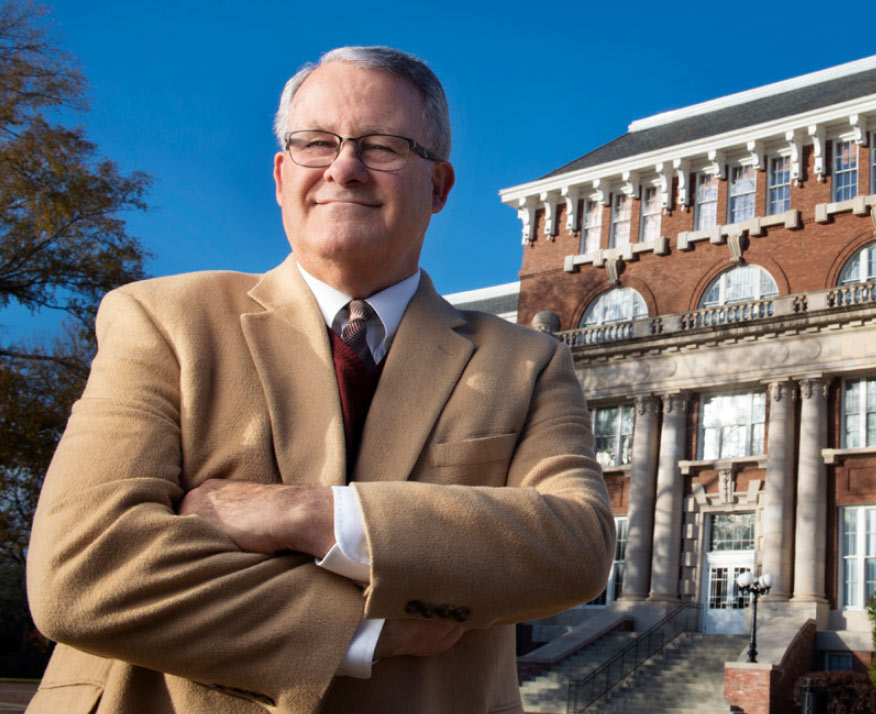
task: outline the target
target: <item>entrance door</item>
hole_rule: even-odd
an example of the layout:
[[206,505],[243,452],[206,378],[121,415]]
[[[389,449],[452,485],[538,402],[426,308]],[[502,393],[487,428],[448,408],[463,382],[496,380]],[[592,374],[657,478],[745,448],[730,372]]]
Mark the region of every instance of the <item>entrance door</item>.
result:
[[753,546],[753,513],[733,514],[714,514],[711,518],[709,541],[710,548],[705,555],[703,593],[704,616],[703,631],[709,633],[741,634],[745,632],[745,609],[748,599],[738,591],[736,580],[743,572],[753,571],[755,562]]

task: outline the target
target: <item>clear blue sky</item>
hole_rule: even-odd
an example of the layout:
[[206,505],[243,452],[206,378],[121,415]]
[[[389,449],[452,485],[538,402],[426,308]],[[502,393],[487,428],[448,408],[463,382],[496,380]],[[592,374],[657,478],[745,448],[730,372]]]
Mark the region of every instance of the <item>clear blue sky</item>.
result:
[[[426,59],[444,83],[451,109],[457,182],[444,211],[433,219],[421,262],[444,294],[516,280],[522,252],[517,212],[499,202],[497,190],[534,179],[624,133],[634,119],[875,54],[876,35],[848,17],[830,17],[823,2],[785,4],[742,1],[716,5],[636,1],[558,3],[504,2],[306,2],[207,0],[55,0],[51,14],[59,44],[77,57],[90,82],[91,110],[79,119],[103,152],[127,170],[144,169],[154,177],[147,213],[129,215],[129,227],[156,256],[147,269],[154,275],[215,268],[262,272],[281,261],[288,251],[274,198],[271,171],[275,142],[270,126],[282,83],[304,63],[333,47],[348,44],[387,44]],[[6,329],[20,330],[28,324],[2,315]]]

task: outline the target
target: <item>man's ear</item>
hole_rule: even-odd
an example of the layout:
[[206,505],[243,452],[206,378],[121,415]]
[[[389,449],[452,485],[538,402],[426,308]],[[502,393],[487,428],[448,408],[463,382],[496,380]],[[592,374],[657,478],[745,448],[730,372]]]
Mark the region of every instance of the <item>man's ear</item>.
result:
[[279,152],[275,154],[274,161],[273,175],[275,183],[275,194],[277,203],[281,206],[283,205],[282,196],[282,189],[283,185],[282,170],[283,163],[285,159],[285,152]]
[[446,203],[449,193],[455,182],[455,173],[451,164],[446,161],[441,161],[436,163],[432,170],[432,185],[433,189],[432,200],[432,212],[437,213],[441,211]]

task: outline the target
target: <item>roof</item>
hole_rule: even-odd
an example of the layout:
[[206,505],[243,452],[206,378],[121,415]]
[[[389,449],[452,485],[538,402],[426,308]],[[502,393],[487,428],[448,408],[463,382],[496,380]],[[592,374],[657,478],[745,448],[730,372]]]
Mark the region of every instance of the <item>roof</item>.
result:
[[520,282],[515,282],[456,293],[443,296],[458,309],[465,310],[475,310],[500,315],[517,312]]
[[876,94],[876,68],[854,73],[737,103],[711,111],[707,111],[666,123],[649,122],[645,121],[634,123],[631,128],[639,124],[646,126],[627,133],[585,155],[550,172],[541,178],[547,178],[656,150],[795,115],[866,96]]

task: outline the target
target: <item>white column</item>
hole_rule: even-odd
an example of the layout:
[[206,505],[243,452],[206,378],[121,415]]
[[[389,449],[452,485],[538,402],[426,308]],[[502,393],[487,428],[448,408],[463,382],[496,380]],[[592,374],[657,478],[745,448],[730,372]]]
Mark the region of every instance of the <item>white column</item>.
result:
[[802,379],[800,383],[801,411],[797,487],[797,497],[795,530],[794,601],[817,602],[826,602],[825,591],[827,496],[826,466],[820,451],[827,446],[827,410],[828,380],[819,377]]
[[763,538],[762,572],[773,574],[773,586],[769,594],[763,597],[767,600],[787,600],[791,591],[791,570],[793,563],[793,516],[794,494],[793,474],[794,460],[794,417],[795,385],[793,381],[771,382],[767,391],[770,401],[765,492],[765,506],[762,520]]
[[654,516],[655,482],[658,440],[657,426],[660,402],[656,397],[637,397],[636,402],[636,416],[631,456],[628,517],[628,529],[621,600],[643,600],[648,596],[652,550]]
[[655,504],[653,550],[651,573],[651,600],[677,600],[679,591],[679,562],[680,558],[683,485],[678,463],[683,453],[688,396],[684,394],[663,395],[663,424],[661,433]]

